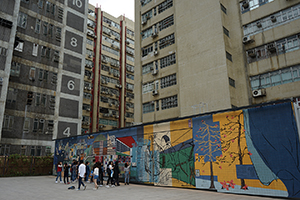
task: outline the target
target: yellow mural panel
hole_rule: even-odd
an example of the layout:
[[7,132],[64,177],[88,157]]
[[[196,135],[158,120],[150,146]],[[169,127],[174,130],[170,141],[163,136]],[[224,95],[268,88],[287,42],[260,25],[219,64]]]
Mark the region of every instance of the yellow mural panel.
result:
[[170,122],[171,136],[171,142],[172,146],[174,146],[186,141],[193,138],[192,123],[192,119],[183,119],[185,120],[172,121]]
[[274,181],[268,186],[263,185],[259,180],[247,179],[238,179],[236,172],[236,165],[253,165],[250,158],[251,152],[248,151],[245,134],[244,125],[244,121],[243,110],[230,112],[213,115],[213,122],[219,122],[220,126],[220,130],[222,150],[222,155],[219,157],[217,157],[217,161],[214,165],[214,174],[218,176],[218,182],[229,181],[233,181],[236,185],[254,187],[271,189],[282,190],[286,191],[286,187],[284,185],[281,180]]
[[[146,125],[148,126],[144,126],[144,140],[147,140],[152,141],[153,135],[153,125]],[[153,151],[153,144],[151,141],[150,151]]]
[[195,188],[195,186],[188,184],[175,178],[172,178],[172,186],[175,187],[180,187],[191,188]]

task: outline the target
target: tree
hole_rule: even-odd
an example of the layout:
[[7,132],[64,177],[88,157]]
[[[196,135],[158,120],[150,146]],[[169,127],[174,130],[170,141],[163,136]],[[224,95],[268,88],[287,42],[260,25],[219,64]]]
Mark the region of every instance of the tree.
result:
[[199,125],[199,129],[196,133],[195,137],[194,138],[195,149],[195,153],[199,153],[197,154],[204,157],[204,162],[203,167],[206,163],[210,162],[210,180],[211,182],[210,189],[215,189],[214,183],[213,164],[216,160],[217,156],[220,156],[222,152],[221,153],[220,130],[219,123],[217,122],[213,122],[211,118],[206,121],[202,120],[200,124]]
[[[218,161],[222,163],[227,163],[229,167],[233,164],[237,162],[241,165],[243,165],[243,159],[245,155],[247,155],[251,154],[248,150],[246,143],[246,140],[244,132],[243,115],[243,111],[239,111],[239,112],[232,115],[231,116],[227,115],[226,118],[226,123],[221,127],[224,127],[220,129],[222,139],[221,142],[222,150],[222,154],[218,159]],[[241,178],[241,189],[245,189],[245,180]]]

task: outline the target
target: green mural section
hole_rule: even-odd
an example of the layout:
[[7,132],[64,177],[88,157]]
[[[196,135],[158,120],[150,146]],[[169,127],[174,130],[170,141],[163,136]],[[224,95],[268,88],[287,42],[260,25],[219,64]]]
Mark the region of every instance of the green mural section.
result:
[[195,186],[194,165],[193,147],[187,147],[189,148],[182,149],[174,152],[168,153],[160,153],[160,162],[161,166],[159,167],[162,169],[171,169],[172,174],[172,178],[174,178],[183,182],[187,184],[187,185],[191,185]]

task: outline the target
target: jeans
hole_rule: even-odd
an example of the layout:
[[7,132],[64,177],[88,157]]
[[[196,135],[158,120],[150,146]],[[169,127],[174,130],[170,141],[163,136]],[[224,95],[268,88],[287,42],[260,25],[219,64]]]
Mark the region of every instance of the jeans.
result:
[[60,180],[61,181],[62,181],[61,174],[61,172],[57,172],[56,182],[57,181],[59,176]]
[[125,174],[125,183],[129,183],[129,171],[126,171]]
[[71,174],[72,178],[71,176],[73,182],[74,181],[76,180],[76,172],[72,172],[72,176]]
[[82,183],[83,186],[85,186],[82,180],[84,178],[79,176],[78,187],[79,190]]

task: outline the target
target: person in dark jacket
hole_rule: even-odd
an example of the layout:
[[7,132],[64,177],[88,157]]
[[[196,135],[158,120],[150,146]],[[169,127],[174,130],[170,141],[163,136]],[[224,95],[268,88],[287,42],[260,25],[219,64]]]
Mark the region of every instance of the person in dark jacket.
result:
[[88,178],[89,180],[90,170],[89,163],[90,162],[86,161],[86,169],[85,182],[88,182],[89,184]]
[[114,172],[114,183],[118,186],[120,186],[119,181],[120,169],[119,171],[118,161],[115,161],[114,170],[113,168]]
[[66,163],[64,165],[64,184],[70,184],[69,179],[69,173],[70,165]]

